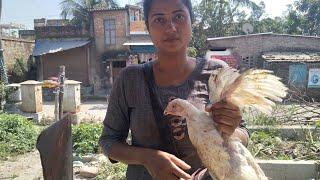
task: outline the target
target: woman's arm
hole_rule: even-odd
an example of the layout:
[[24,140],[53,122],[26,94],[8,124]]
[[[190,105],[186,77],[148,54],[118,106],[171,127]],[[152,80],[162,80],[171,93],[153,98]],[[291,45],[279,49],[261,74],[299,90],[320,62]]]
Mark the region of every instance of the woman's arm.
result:
[[176,178],[190,179],[190,175],[183,171],[192,168],[183,161],[172,155],[168,153],[162,151],[151,149],[132,146],[122,143],[114,143],[109,152],[108,156],[112,159],[123,162],[127,164],[143,165],[148,171],[153,178],[161,180],[164,179],[178,179]]

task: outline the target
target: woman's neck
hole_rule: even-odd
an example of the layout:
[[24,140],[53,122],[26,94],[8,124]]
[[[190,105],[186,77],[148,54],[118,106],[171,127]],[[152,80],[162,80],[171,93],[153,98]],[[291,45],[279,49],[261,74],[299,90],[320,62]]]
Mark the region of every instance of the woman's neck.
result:
[[186,52],[182,53],[172,53],[174,54],[166,53],[158,53],[157,68],[161,71],[165,72],[169,72],[176,71],[180,69],[184,69],[187,67],[188,61],[188,57]]

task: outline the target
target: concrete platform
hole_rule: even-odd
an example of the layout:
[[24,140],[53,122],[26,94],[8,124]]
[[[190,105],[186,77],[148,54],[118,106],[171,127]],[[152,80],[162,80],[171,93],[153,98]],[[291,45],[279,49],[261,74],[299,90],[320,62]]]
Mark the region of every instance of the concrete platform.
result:
[[276,180],[309,180],[313,179],[316,180],[320,178],[320,168],[319,164],[316,163],[316,161],[304,161],[284,160],[258,160],[258,162],[261,167],[264,171],[266,175],[269,179]]

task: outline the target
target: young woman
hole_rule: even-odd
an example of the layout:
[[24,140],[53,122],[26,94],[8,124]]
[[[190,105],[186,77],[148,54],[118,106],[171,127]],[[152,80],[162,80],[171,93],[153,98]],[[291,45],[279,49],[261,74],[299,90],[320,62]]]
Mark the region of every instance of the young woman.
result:
[[[139,66],[130,66],[122,71],[114,84],[109,103],[104,125],[104,131],[100,138],[100,144],[105,154],[114,162],[119,161],[128,164],[127,179],[141,180],[148,179],[170,180],[175,179],[191,179],[190,174],[203,167],[188,137],[185,119],[173,116],[164,116],[163,111],[171,97],[176,97],[190,100],[203,109],[208,100],[207,83],[210,71],[224,65],[216,62],[211,62],[200,58],[196,59],[187,56],[187,49],[191,36],[192,9],[190,0],[144,0],[145,23],[148,29],[151,38],[157,50],[157,59]],[[247,144],[248,134],[242,125],[241,116],[238,108],[227,102],[223,101],[206,107],[206,111],[213,111],[213,120],[219,124],[218,129],[225,134],[239,137],[243,143]],[[130,128],[132,139],[132,145],[128,145],[125,141]]]

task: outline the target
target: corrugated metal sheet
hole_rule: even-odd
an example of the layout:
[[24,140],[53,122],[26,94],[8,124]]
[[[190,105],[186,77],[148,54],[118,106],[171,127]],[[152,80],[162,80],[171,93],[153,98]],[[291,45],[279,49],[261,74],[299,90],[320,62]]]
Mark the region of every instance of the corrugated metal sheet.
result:
[[33,56],[40,56],[46,54],[55,53],[61,51],[63,51],[79,47],[81,47],[90,43],[90,40],[86,38],[87,39],[40,39],[36,40],[35,45],[33,52]]
[[156,51],[154,46],[148,45],[139,45],[135,46],[131,46],[131,51],[137,53],[154,53]]
[[130,41],[126,42],[122,45],[127,46],[151,46],[154,44],[151,42],[133,42]]
[[297,88],[302,88],[306,87],[307,83],[307,65],[303,64],[294,64],[289,66],[289,80],[288,84]]
[[271,53],[266,53],[262,55],[262,57],[265,61],[270,62],[320,62],[320,52],[269,52]]

